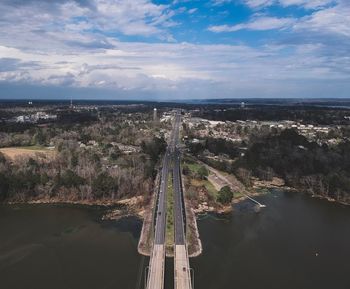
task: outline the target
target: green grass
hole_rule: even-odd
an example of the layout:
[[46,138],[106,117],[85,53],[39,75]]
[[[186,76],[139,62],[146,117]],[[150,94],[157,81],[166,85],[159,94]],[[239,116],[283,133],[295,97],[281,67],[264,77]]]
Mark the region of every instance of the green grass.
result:
[[238,198],[244,196],[240,191],[236,191],[232,192],[234,193],[234,198]]
[[197,163],[185,163],[186,167],[187,165],[188,167],[193,173],[197,173],[198,171],[198,170],[203,166]]
[[[215,188],[213,184],[208,180],[206,180],[192,179],[191,184],[197,187],[202,186],[204,186],[211,195],[215,198],[216,198],[218,192]],[[184,167],[184,165],[188,167],[192,173],[192,174],[196,174],[198,171],[203,165],[193,162],[184,162],[183,165]]]
[[210,181],[206,180],[205,179],[205,183],[204,185],[208,191],[212,196],[216,198],[218,192],[215,188],[214,186]]
[[166,228],[166,246],[169,247],[173,246],[174,240],[174,196],[173,189],[172,176],[173,175],[169,174],[168,178],[167,193],[167,197],[166,195],[167,201],[167,207]]
[[25,146],[13,147],[16,148],[22,149],[33,150],[47,150],[47,148],[43,146],[35,145],[31,146]]

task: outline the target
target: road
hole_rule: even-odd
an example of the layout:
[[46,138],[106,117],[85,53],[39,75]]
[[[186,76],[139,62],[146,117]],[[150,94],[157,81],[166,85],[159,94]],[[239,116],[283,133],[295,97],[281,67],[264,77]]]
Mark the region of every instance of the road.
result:
[[181,119],[181,115],[177,114],[175,118],[175,128],[173,160],[174,160],[173,173],[174,202],[174,255],[174,277],[175,289],[192,289],[191,279],[191,275],[187,247],[185,226],[186,222],[185,215],[185,206],[183,196],[182,184],[181,175],[181,154],[178,148],[179,134],[179,127]]
[[166,152],[163,159],[161,177],[156,208],[155,222],[154,243],[150,259],[149,268],[147,279],[147,289],[164,289],[165,255],[166,216],[167,208],[166,196],[170,162],[173,157],[174,152],[177,141],[179,129],[179,121],[181,120],[176,117]]

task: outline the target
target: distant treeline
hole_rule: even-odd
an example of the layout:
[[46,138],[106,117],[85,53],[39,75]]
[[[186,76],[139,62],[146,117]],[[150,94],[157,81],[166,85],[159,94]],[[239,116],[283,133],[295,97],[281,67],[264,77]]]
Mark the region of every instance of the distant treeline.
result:
[[212,120],[221,121],[253,120],[262,121],[275,121],[288,120],[313,124],[326,125],[337,124],[341,125],[350,124],[350,120],[343,118],[350,115],[350,110],[346,109],[325,108],[292,106],[285,107],[281,106],[255,106],[257,107],[241,108],[236,108],[220,109],[214,110],[210,108],[200,110],[196,116]]

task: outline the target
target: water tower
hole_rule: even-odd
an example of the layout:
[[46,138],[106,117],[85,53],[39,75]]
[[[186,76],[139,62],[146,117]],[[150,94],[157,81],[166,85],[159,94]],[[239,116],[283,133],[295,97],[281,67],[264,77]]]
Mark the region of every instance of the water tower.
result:
[[157,108],[154,108],[153,113],[153,121],[156,122],[157,122]]

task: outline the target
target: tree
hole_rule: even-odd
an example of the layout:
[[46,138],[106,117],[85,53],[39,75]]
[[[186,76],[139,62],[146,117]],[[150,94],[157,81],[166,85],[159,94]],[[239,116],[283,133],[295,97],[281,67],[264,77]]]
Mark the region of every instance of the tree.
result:
[[200,179],[206,179],[208,177],[209,173],[206,167],[205,166],[201,166],[198,170],[198,174]]
[[59,184],[62,186],[69,188],[74,187],[79,187],[79,186],[84,184],[85,183],[85,179],[81,177],[71,170],[66,170],[61,176],[59,180]]
[[7,177],[4,173],[0,173],[0,200],[3,200],[7,198],[9,189],[9,181]]
[[33,142],[35,143],[33,144],[41,145],[45,144],[46,138],[42,130],[40,129],[38,129],[36,133],[33,138],[34,138]]
[[97,197],[103,197],[106,195],[104,194],[109,194],[117,190],[118,188],[117,183],[114,178],[110,176],[107,172],[102,172],[93,180],[92,185],[93,194]]
[[190,175],[191,172],[188,166],[189,165],[184,165],[182,169],[183,176],[184,175]]
[[114,147],[114,148],[110,150],[109,156],[112,161],[114,161],[118,159],[120,157],[122,153],[118,147]]
[[75,168],[77,166],[79,162],[78,155],[76,153],[72,153],[72,156],[70,161],[71,165],[71,167]]
[[167,145],[163,137],[159,138],[158,137],[154,137],[151,141],[147,142],[142,141],[141,146],[142,151],[147,154],[151,156],[152,161],[157,162],[161,154],[165,152]]
[[218,194],[217,201],[223,204],[227,204],[230,203],[234,195],[229,186],[223,186],[225,187],[221,188]]
[[6,163],[6,159],[3,153],[0,152],[0,165],[1,163],[5,164]]

